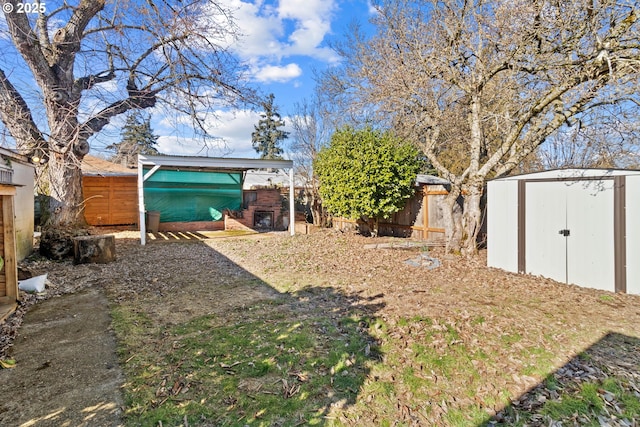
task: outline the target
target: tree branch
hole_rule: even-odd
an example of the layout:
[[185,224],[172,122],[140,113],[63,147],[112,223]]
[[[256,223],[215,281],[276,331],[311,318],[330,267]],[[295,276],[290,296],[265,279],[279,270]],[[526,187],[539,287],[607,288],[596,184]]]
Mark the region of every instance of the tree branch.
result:
[[75,59],[75,55],[80,48],[84,30],[97,13],[103,9],[105,5],[105,0],[81,0],[80,4],[74,11],[71,17],[65,26],[56,31],[53,38],[53,45],[55,52],[55,61],[63,70],[68,71]]
[[[53,76],[48,60],[44,53],[39,46],[38,39],[31,26],[26,14],[14,13],[6,13],[4,14],[10,34],[15,45],[20,53],[27,63],[39,84],[41,86],[45,79]],[[6,3],[11,4],[16,8],[17,0],[7,0]]]
[[93,116],[84,123],[80,125],[79,135],[85,140],[99,132],[109,123],[110,119],[118,115],[126,112],[132,109],[143,109],[153,107],[156,103],[159,90],[140,90],[136,91],[130,90],[130,97],[126,99],[117,101],[109,105]]
[[8,79],[2,69],[0,69],[0,118],[11,134],[16,141],[18,149],[23,152],[29,152],[37,148],[44,149],[47,145],[44,137],[37,127],[34,121],[30,111],[25,101]]
[[113,80],[116,76],[114,70],[110,70],[99,73],[86,76],[79,78],[74,81],[74,92],[80,92],[84,90],[88,90],[92,88],[97,84],[104,83]]

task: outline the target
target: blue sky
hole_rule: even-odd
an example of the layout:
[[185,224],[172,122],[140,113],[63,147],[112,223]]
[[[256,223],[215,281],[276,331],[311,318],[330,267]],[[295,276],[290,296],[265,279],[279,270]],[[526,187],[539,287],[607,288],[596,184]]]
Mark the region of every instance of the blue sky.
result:
[[[294,104],[312,96],[315,85],[314,70],[321,70],[336,64],[339,59],[327,45],[327,41],[341,38],[347,30],[350,23],[355,20],[365,25],[372,11],[368,0],[222,0],[234,13],[235,19],[243,36],[238,44],[234,44],[233,51],[249,66],[252,82],[266,94],[273,93],[280,113],[288,124],[288,116],[294,112]],[[259,118],[259,111],[239,110],[222,110],[217,111],[218,121],[210,124],[210,132],[224,139],[226,146],[221,149],[214,147],[208,150],[195,143],[178,142],[179,138],[171,135],[176,131],[169,126],[164,126],[160,116],[154,116],[154,131],[160,136],[158,146],[161,153],[181,155],[193,154],[214,156],[221,155],[232,157],[257,157],[251,145],[251,133]]]

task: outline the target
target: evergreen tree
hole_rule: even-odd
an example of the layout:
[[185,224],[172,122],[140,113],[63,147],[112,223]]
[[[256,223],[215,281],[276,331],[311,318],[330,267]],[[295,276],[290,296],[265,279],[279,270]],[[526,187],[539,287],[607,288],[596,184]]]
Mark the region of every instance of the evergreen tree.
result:
[[290,133],[278,128],[284,127],[285,124],[273,103],[274,99],[274,95],[270,94],[265,102],[262,103],[264,110],[257,125],[254,125],[254,131],[252,134],[252,143],[255,150],[260,154],[260,159],[282,159],[283,150],[279,145],[280,142],[288,138]]
[[108,146],[107,149],[112,149],[117,152],[109,159],[115,163],[119,163],[125,166],[132,167],[137,164],[137,154],[157,155],[159,152],[155,147],[158,137],[153,132],[150,121],[150,116],[143,116],[138,112],[129,115],[123,128],[121,134],[122,138],[120,142]]

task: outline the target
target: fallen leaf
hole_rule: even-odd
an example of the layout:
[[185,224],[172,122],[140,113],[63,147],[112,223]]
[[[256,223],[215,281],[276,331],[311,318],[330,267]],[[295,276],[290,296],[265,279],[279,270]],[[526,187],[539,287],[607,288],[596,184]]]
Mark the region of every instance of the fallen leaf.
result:
[[0,368],[5,369],[10,369],[15,367],[16,365],[16,361],[12,359],[7,359],[5,360],[0,360]]
[[229,369],[238,365],[242,363],[240,362],[235,362],[231,364],[226,364],[221,362],[220,364],[219,364],[221,368],[225,369]]

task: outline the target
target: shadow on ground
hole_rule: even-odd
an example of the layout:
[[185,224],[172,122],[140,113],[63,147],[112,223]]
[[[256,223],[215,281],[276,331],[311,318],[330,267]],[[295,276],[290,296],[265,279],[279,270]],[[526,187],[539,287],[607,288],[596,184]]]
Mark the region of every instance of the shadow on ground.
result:
[[[519,425],[539,426],[546,425],[585,425],[636,426],[640,418],[640,339],[617,333],[610,332],[594,344],[549,375],[539,384],[515,400],[484,425],[502,425],[506,426]],[[594,420],[598,420],[598,424],[594,424]]]
[[[207,245],[179,242],[169,245],[151,243],[143,248],[133,241],[123,245],[114,269],[120,272],[111,276],[107,291],[113,306],[114,323],[120,343],[120,361],[126,374],[125,399],[127,408],[125,420],[132,425],[234,425],[290,425],[325,424],[333,409],[343,409],[355,402],[372,363],[380,359],[378,343],[368,333],[369,325],[383,306],[380,302],[382,295],[366,298],[357,293],[348,294],[331,287],[304,287],[297,293],[282,292]],[[133,265],[128,259],[138,260]]]

